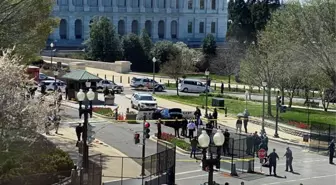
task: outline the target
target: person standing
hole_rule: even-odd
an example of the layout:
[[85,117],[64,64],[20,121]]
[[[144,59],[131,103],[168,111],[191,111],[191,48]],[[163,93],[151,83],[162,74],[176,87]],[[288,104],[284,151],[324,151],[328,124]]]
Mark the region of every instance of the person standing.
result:
[[213,115],[214,123],[214,127],[217,128],[217,124],[218,114],[217,110],[215,107],[212,117]]
[[238,117],[237,121],[236,122],[236,134],[238,131],[239,129],[239,133],[241,133],[242,123],[241,117]]
[[269,173],[271,176],[272,167],[273,169],[274,176],[277,176],[276,172],[277,160],[278,159],[279,161],[279,157],[276,152],[276,149],[273,149],[273,152],[269,154],[268,159],[269,157]]
[[224,92],[224,84],[222,80],[221,85],[221,94],[225,93]]
[[194,136],[194,133],[196,126],[193,120],[192,120],[188,123],[187,127],[189,132],[189,137],[190,141]]
[[230,133],[229,134],[228,129],[225,129],[224,135],[225,141],[224,139],[223,150],[223,155],[226,155],[226,152],[229,156],[230,154],[229,147]]
[[253,136],[254,151],[255,152],[256,152],[258,158],[258,153],[259,147],[261,140],[261,139],[258,134],[257,131],[256,131]]
[[187,129],[188,121],[185,117],[182,122],[182,127],[181,136],[187,137]]
[[243,113],[244,117],[243,121],[245,132],[246,134],[247,132],[247,127],[248,123],[249,119],[248,121],[249,115],[249,113],[247,109],[245,109]]
[[81,123],[79,123],[78,126],[76,126],[75,132],[76,130],[77,140],[78,142],[81,141],[81,135],[83,132],[83,128]]
[[177,117],[175,117],[175,120],[173,128],[174,128],[175,133],[175,137],[176,137],[180,138],[179,133],[180,123]]
[[157,131],[158,129],[157,138],[160,139],[161,139],[162,132],[161,127],[162,121],[160,117],[157,122]]
[[208,122],[206,125],[206,131],[209,136],[210,137],[211,137],[213,128],[213,124],[212,126],[211,122]]
[[292,163],[293,159],[292,152],[288,146],[286,149],[286,153],[283,155],[286,156],[286,170],[284,171],[288,171],[288,167],[290,168],[290,172],[293,172]]
[[253,154],[252,150],[253,152],[252,148],[253,150],[253,135],[251,134],[249,134],[246,139],[246,149],[247,147],[246,152],[247,155],[252,155]]
[[198,125],[200,125],[200,121],[201,113],[200,109],[197,107],[196,108],[196,112],[195,110],[194,114],[196,121],[196,126],[198,129]]
[[195,136],[191,141],[191,149],[190,158],[192,158],[192,155],[195,159],[197,157],[195,156],[198,143],[197,139]]
[[329,164],[334,164],[333,160],[334,156],[335,148],[334,140],[333,138],[328,148],[329,150]]

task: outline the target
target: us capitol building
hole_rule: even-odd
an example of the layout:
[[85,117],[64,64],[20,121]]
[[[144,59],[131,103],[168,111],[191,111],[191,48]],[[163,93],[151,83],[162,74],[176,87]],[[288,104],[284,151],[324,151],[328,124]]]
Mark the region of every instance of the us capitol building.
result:
[[54,42],[56,47],[66,47],[68,48],[81,46],[82,42],[89,36],[90,24],[94,16],[105,16],[109,18],[115,27],[118,34],[123,35],[130,33],[140,34],[142,29],[146,29],[153,41],[163,40],[182,41],[191,46],[199,46],[206,35],[210,33],[214,35],[219,45],[224,42],[227,29],[227,0],[57,0],[54,6],[52,15],[59,18],[60,24],[49,37],[48,42]]

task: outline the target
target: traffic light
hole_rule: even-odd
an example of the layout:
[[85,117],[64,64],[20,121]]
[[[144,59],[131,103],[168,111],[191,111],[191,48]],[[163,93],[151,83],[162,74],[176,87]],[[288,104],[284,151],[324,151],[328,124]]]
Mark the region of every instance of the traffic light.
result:
[[286,106],[281,106],[280,111],[281,113],[285,113],[287,108]]
[[88,122],[87,129],[87,143],[90,144],[95,140],[95,132],[93,131],[94,127],[95,126],[93,126],[89,123]]
[[134,134],[134,138],[135,144],[141,143],[140,142],[140,134],[136,133]]
[[146,128],[145,133],[145,135],[147,139],[150,138],[149,132],[150,134],[150,129],[148,128]]
[[282,97],[280,96],[278,96],[277,99],[277,105],[280,106],[281,105],[281,101]]

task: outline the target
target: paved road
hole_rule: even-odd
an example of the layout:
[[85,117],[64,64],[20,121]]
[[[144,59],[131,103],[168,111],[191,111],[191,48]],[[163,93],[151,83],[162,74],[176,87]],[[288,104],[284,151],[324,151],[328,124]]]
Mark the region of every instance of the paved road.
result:
[[[327,158],[313,153],[308,153],[303,151],[303,148],[291,146],[294,156],[294,169],[298,174],[285,173],[284,168],[285,160],[282,156],[287,146],[286,144],[271,142],[269,144],[269,149],[276,148],[281,159],[278,164],[278,175],[283,176],[281,177],[287,176],[287,178],[282,178],[268,177],[263,175],[249,174],[241,174],[239,178],[233,178],[228,175],[228,171],[217,172],[214,176],[214,180],[223,184],[226,182],[230,182],[230,184],[237,184],[244,180],[246,184],[265,184],[263,185],[280,184],[297,185],[300,183],[307,185],[316,185],[323,181],[326,184],[335,184],[336,167],[328,164]],[[141,131],[141,124],[132,124],[116,123],[112,121],[98,118],[89,119],[94,126],[95,124],[96,137],[107,144],[112,146],[129,156],[137,157],[141,157],[141,145],[134,145],[133,136],[134,132]],[[187,156],[179,154],[176,155],[177,160],[176,165],[176,183],[184,185],[196,185],[207,181],[207,173],[200,170],[200,161],[192,160]],[[66,122],[74,122],[78,121],[78,111],[70,108],[63,108],[66,109],[62,113]],[[156,152],[156,143],[150,140],[147,140],[146,151],[146,156]],[[129,105],[129,100],[125,97],[117,95],[120,102]],[[153,123],[151,129],[151,134],[153,134],[157,131]],[[162,131],[169,132],[173,131],[170,128],[164,127]],[[257,163],[254,171],[259,171],[260,169]],[[222,168],[227,169],[226,164],[222,164]]]

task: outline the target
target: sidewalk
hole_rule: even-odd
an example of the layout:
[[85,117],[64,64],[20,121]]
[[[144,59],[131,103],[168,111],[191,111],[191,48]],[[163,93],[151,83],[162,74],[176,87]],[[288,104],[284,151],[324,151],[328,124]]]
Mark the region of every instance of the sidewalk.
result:
[[[285,133],[279,130],[278,133],[280,137],[278,138],[274,138],[273,136],[275,132],[275,130],[271,128],[265,127],[265,130],[267,134],[268,132],[269,139],[275,141],[285,143],[291,143],[291,144],[303,146],[304,145],[302,137],[297,136]],[[171,101],[156,97],[159,106],[165,107],[168,108],[174,108],[178,107],[185,111],[195,111],[195,107]],[[230,117],[225,117],[224,113],[219,113],[218,118],[218,123],[225,126],[230,127],[235,129],[236,127],[236,118]],[[259,131],[261,130],[261,126],[250,122],[248,124],[248,131],[249,133],[253,133],[256,131],[260,132]],[[205,115],[205,110],[201,108],[202,115]]]
[[[101,154],[102,158],[101,162],[103,169],[103,173],[102,182],[120,180],[121,178],[121,172],[124,177],[138,177],[141,171],[141,166],[133,160],[121,160],[121,157],[127,157],[127,156],[114,148],[108,145],[104,144],[100,141],[96,139],[93,143],[89,148],[89,155]],[[76,165],[79,157],[78,153],[78,149],[79,148],[75,147],[77,139],[75,133],[74,128],[64,123],[59,129],[59,134],[54,134],[54,131],[51,131],[52,135],[45,135],[49,140],[56,144],[59,148],[68,153],[73,160]],[[134,170],[122,171],[121,166],[123,165],[127,167],[124,169],[132,169]],[[107,156],[115,156],[113,158]]]

